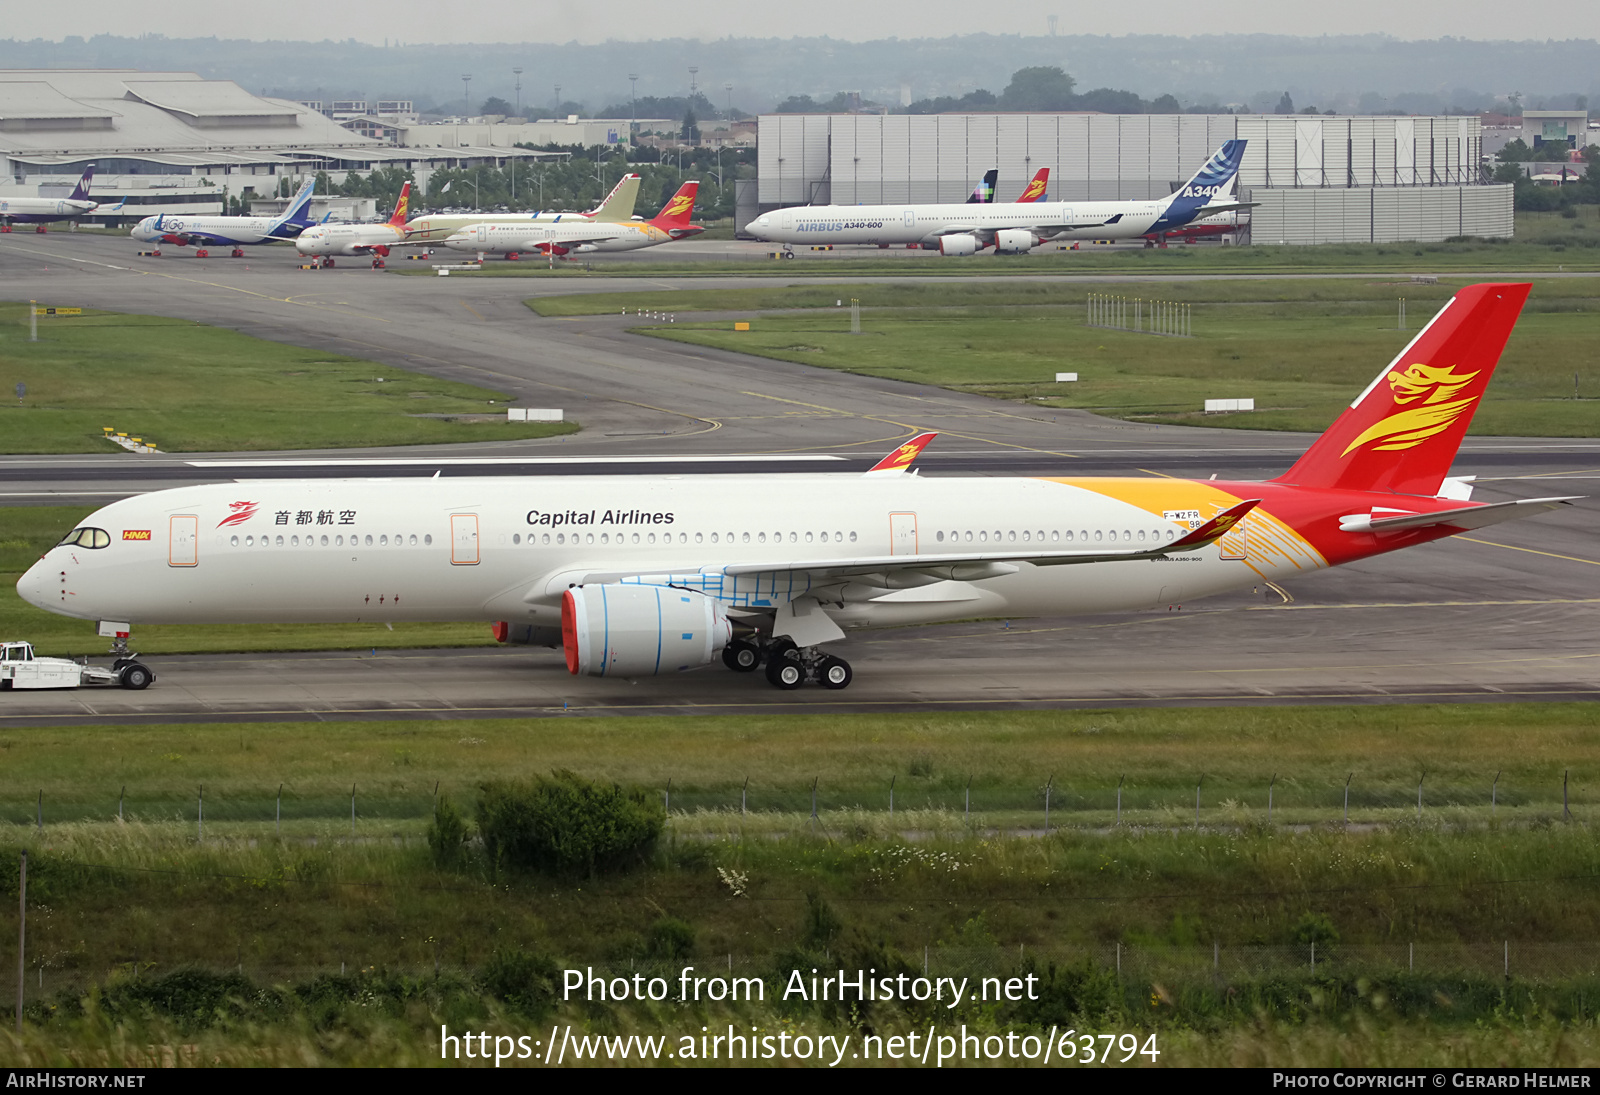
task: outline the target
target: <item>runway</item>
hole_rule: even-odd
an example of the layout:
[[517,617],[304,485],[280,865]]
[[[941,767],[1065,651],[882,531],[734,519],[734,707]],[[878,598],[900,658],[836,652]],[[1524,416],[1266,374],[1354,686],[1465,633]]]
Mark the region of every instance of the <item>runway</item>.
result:
[[[839,650],[857,671],[847,692],[784,692],[716,665],[687,675],[623,682],[569,677],[556,652],[527,649],[327,655],[150,658],[159,680],[148,692],[8,693],[0,703],[0,724],[358,718],[456,718],[481,715],[1043,708],[1244,703],[1593,699],[1600,695],[1600,552],[1595,501],[1561,511],[1257,591],[1162,612],[1091,618],[979,622],[854,635]],[[922,463],[925,475],[1154,474],[1256,478],[1280,473],[1308,443],[1304,435],[1138,425],[664,342],[627,333],[633,318],[541,319],[521,303],[537,293],[680,288],[665,279],[447,279],[387,276],[361,267],[302,273],[284,248],[255,249],[246,260],[136,259],[133,242],[86,234],[0,236],[0,297],[180,317],[493,387],[527,405],[560,406],[585,429],[570,438],[508,444],[359,452],[0,458],[0,504],[94,502],[182,483],[265,476],[859,471],[916,430],[943,434]],[[1600,439],[1469,438],[1455,471],[1482,476],[1476,500],[1592,493],[1600,480]],[[748,279],[692,278],[681,287],[762,284]],[[327,460],[315,468],[276,460]]]

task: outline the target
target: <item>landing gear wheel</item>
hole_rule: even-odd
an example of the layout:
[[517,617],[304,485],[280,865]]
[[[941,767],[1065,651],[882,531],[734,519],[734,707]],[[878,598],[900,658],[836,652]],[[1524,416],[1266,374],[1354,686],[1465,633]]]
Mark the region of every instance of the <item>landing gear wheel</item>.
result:
[[121,687],[131,690],[142,690],[148,687],[154,679],[154,674],[143,664],[135,661],[127,664],[120,670],[119,681]]
[[721,658],[729,669],[742,673],[755,671],[760,665],[761,661],[760,651],[755,645],[745,641],[735,640],[724,647]]
[[236,258],[243,258],[245,253],[241,248],[234,248],[231,252],[231,257]]
[[209,250],[201,248],[195,252],[195,258],[205,258],[209,257]]
[[322,265],[327,268],[331,268],[335,266],[335,262],[332,257],[323,259]]
[[807,676],[805,667],[795,656],[794,647],[777,654],[769,654],[765,674],[769,683],[782,690],[794,690],[804,684]]
[[832,690],[840,690],[848,687],[854,677],[849,663],[839,657],[827,656],[822,661],[817,670],[817,681],[822,687]]

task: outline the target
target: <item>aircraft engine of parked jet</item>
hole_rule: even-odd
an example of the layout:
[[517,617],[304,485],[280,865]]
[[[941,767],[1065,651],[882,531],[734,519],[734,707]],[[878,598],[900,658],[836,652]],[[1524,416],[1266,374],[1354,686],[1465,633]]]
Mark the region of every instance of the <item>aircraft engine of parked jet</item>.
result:
[[975,254],[979,248],[979,242],[976,236],[971,234],[956,234],[939,237],[939,251],[942,256],[969,256]]
[[996,252],[1002,254],[1020,254],[1027,253],[1039,242],[1037,237],[1030,231],[1022,229],[1006,229],[997,232],[995,238]]
[[557,648],[562,647],[563,637],[561,629],[556,627],[546,627],[530,624],[515,624],[505,621],[498,621],[492,625],[492,633],[497,642],[504,644],[537,646],[549,648]]
[[699,593],[671,587],[609,584],[573,587],[563,595],[561,633],[569,672],[596,676],[641,676],[692,668],[712,662],[732,638],[732,628],[722,604]]

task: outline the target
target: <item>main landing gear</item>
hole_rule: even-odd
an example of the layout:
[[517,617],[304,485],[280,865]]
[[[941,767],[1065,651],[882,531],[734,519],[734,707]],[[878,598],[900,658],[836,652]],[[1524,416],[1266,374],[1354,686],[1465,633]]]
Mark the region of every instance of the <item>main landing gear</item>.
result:
[[766,680],[780,690],[794,690],[811,681],[827,689],[838,690],[846,688],[853,679],[853,672],[848,662],[817,647],[800,648],[787,638],[779,638],[762,644],[743,639],[735,639],[724,648],[722,656],[726,666],[737,672],[752,672],[764,665]]

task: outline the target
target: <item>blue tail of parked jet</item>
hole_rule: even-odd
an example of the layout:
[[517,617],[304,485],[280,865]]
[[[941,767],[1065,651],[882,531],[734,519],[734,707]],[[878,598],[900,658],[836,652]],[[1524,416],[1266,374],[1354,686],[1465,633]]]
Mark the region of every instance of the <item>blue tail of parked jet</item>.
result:
[[[1207,206],[1213,204],[1218,197],[1227,193],[1239,169],[1247,142],[1241,138],[1227,141],[1195,175],[1170,198],[1166,207],[1152,231],[1170,230],[1189,223]],[[1207,212],[1222,211],[1214,208]]]
[[95,167],[92,163],[87,165],[78,183],[69,195],[70,200],[88,201],[90,186]]
[[298,236],[300,232],[316,223],[309,217],[309,207],[315,184],[315,178],[306,180],[283,215],[271,227],[266,234],[269,238],[292,239]]

